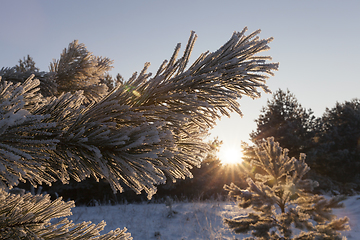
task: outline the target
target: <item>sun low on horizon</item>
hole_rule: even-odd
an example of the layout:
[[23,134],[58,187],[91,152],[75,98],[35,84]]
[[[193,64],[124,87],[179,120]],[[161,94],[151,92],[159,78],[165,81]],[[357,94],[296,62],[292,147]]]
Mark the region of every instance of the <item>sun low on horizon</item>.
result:
[[224,144],[220,149],[217,155],[219,158],[222,164],[227,165],[241,164],[243,156],[240,146],[230,145],[231,144],[228,145]]

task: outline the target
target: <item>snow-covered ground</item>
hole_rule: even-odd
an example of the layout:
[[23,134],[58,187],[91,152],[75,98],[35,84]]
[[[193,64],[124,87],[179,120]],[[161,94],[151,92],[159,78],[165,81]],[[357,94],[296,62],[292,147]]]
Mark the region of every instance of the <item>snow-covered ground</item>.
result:
[[[75,222],[90,221],[94,223],[98,223],[102,220],[106,221],[107,225],[103,233],[107,232],[113,229],[126,227],[131,234],[134,240],[152,239],[171,240],[206,239],[242,239],[249,235],[241,235],[232,233],[223,223],[223,218],[231,218],[247,212],[237,207],[236,203],[232,202],[208,201],[210,202],[172,203],[172,210],[177,213],[170,214],[170,208],[164,204],[129,204],[110,206],[82,207],[77,207],[72,209],[73,215],[68,218]],[[351,231],[342,233],[349,239],[360,239],[360,195],[350,197],[344,201],[345,208],[333,210],[338,217],[348,216],[350,220]]]

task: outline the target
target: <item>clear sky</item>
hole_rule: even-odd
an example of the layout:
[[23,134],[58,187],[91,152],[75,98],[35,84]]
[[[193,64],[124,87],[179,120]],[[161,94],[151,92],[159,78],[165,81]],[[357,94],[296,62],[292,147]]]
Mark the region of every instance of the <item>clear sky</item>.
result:
[[[274,41],[270,44],[271,50],[264,54],[273,56],[273,62],[280,62],[280,69],[268,81],[268,85],[272,91],[288,88],[305,108],[311,108],[317,116],[321,116],[327,107],[332,108],[337,101],[343,102],[360,96],[360,80],[358,74],[360,67],[360,1],[355,0],[337,1],[331,0],[275,1],[248,1],[236,0],[232,1],[190,0],[173,1],[169,0],[126,1],[116,0],[70,0],[53,1],[37,0],[1,0],[0,27],[0,67],[11,67],[17,64],[18,60],[28,54],[32,56],[40,70],[46,71],[53,58],[58,59],[61,52],[72,41],[76,39],[85,44],[89,50],[98,56],[105,56],[114,60],[112,75],[119,73],[127,80],[133,72],[141,70],[145,62],[151,62],[150,72],[155,72],[164,59],[170,58],[176,43],[180,42],[185,46],[191,30],[196,31],[198,38],[193,53],[193,59],[206,50],[215,51],[231,37],[233,31],[241,31],[246,25],[249,33],[261,28],[260,38],[274,37]],[[239,145],[241,140],[248,141],[250,132],[256,128],[254,121],[259,115],[261,107],[266,105],[267,100],[272,96],[264,93],[260,99],[252,100],[246,97],[239,100],[244,118],[233,115],[230,119],[224,118],[212,132],[213,136],[218,136],[227,144]]]

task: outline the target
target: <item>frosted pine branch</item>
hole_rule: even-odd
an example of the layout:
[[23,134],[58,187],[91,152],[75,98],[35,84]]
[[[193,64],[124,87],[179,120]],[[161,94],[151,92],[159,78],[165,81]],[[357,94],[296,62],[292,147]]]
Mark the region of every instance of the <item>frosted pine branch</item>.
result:
[[34,185],[44,182],[48,184],[55,180],[48,172],[46,160],[48,157],[48,151],[55,148],[56,143],[60,141],[53,138],[52,133],[47,129],[54,127],[55,123],[42,123],[49,116],[43,115],[33,115],[28,110],[34,109],[34,99],[39,99],[34,90],[39,84],[39,80],[34,80],[32,76],[22,84],[14,84],[1,81],[0,106],[0,124],[1,128],[0,133],[0,164],[1,168],[0,173],[0,184],[2,188],[11,187],[15,186],[21,181],[29,180]]
[[93,56],[91,52],[88,51],[84,44],[82,44],[75,40],[69,44],[68,48],[65,48],[62,53],[59,60],[53,60],[49,67],[50,73],[53,73],[52,79],[57,85],[57,93],[69,92],[80,89],[84,91],[85,102],[97,101],[107,93],[107,86],[100,84],[100,80],[112,67],[111,65],[113,61],[107,58]]
[[[187,70],[186,67],[197,36],[192,32],[182,58],[176,59],[181,46],[178,44],[171,59],[162,65],[154,78],[146,72],[148,65],[147,63],[139,75],[135,74],[125,83],[119,86],[105,97],[87,106],[83,105],[85,98],[82,92],[60,94],[59,98],[53,97],[45,100],[36,94],[36,85],[25,84],[26,91],[22,95],[25,101],[19,101],[18,114],[25,105],[29,111],[28,117],[38,116],[39,127],[48,127],[48,132],[28,126],[22,126],[17,129],[47,136],[48,140],[22,139],[19,143],[39,145],[53,144],[57,147],[42,148],[44,153],[42,171],[48,171],[65,183],[71,178],[81,181],[87,177],[106,178],[115,191],[122,190],[119,181],[128,185],[137,192],[144,190],[151,196],[156,190],[155,185],[166,181],[166,176],[173,180],[191,175],[189,168],[198,165],[207,152],[207,146],[201,141],[208,128],[215,124],[215,120],[223,115],[229,115],[229,111],[241,112],[236,99],[244,95],[255,97],[259,96],[258,87],[268,91],[265,83],[266,75],[277,69],[277,64],[266,63],[267,57],[254,57],[257,53],[267,49],[267,45],[272,39],[258,40],[256,32],[246,38],[245,29],[240,33],[234,33],[230,41],[214,53],[203,53]],[[108,59],[94,57],[86,50],[85,46],[74,41],[63,52],[59,61],[54,61],[50,67],[58,84],[72,76],[77,79],[74,84],[90,77],[96,82],[95,74],[99,77],[108,67],[110,63]],[[49,174],[45,182],[53,181]],[[28,104],[37,100],[39,104]],[[40,158],[35,154],[32,159]],[[28,177],[25,171],[23,178]],[[53,170],[49,171],[50,166]]]
[[[268,91],[265,82],[267,75],[271,75],[278,65],[273,63],[266,63],[269,57],[256,57],[257,53],[268,49],[267,45],[272,39],[261,40],[257,37],[258,31],[245,37],[246,28],[242,32],[233,34],[232,38],[216,52],[203,54],[187,69],[188,61],[197,36],[192,32],[182,58],[176,59],[180,50],[179,44],[169,62],[165,61],[153,79],[146,71],[149,65],[147,63],[139,75],[135,74],[126,82],[120,85],[102,99],[95,97],[95,102],[84,105],[90,98],[79,91],[72,94],[64,93],[56,97],[44,99],[36,93],[36,87],[25,83],[26,91],[21,96],[26,97],[18,105],[18,114],[24,106],[29,112],[28,119],[37,115],[38,127],[48,127],[46,131],[29,126],[21,126],[17,129],[44,136],[39,139],[34,137],[30,140],[22,139],[19,143],[35,145],[42,150],[43,157],[38,153],[31,155],[33,159],[42,160],[42,171],[48,172],[65,183],[71,178],[80,181],[90,176],[107,179],[115,191],[122,190],[120,182],[127,184],[138,193],[144,189],[150,196],[156,192],[156,185],[165,182],[167,176],[172,180],[192,175],[188,169],[198,165],[207,152],[207,147],[202,140],[208,129],[215,125],[215,120],[232,111],[240,113],[239,105],[235,100],[244,95],[257,98],[260,94],[258,88]],[[78,85],[87,78],[90,85],[81,85],[87,87],[98,82],[98,78],[110,67],[110,59],[93,57],[86,49],[84,45],[74,41],[63,51],[60,60],[53,62],[50,67],[54,81],[59,85],[57,91],[61,91],[60,85],[65,89],[70,89],[63,81]],[[49,174],[46,179],[47,183],[54,180]],[[21,178],[29,178],[25,171]],[[40,147],[41,143],[50,147]]]
[[[0,239],[16,239],[20,237],[23,239],[41,239],[45,240],[50,239],[98,239],[132,239],[129,233],[126,233],[126,229],[123,230],[117,229],[102,236],[99,236],[106,224],[103,221],[97,225],[86,222],[74,224],[65,217],[71,215],[71,208],[75,206],[74,202],[64,202],[59,198],[50,202],[50,195],[36,195],[34,196],[29,193],[24,195],[12,194],[5,192],[0,189]],[[53,224],[49,221],[60,217],[60,220]]]
[[[147,73],[148,62],[139,74],[135,73],[127,82],[121,81],[121,77],[117,77],[118,85],[110,93],[102,83],[110,80],[106,73],[111,67],[111,60],[93,56],[83,45],[74,40],[62,53],[59,60],[54,60],[50,66],[50,72],[39,72],[31,58],[21,60],[18,67],[1,69],[0,74],[4,78],[0,83],[0,188],[5,189],[14,187],[21,181],[29,181],[33,186],[44,183],[49,184],[57,180],[67,183],[71,178],[79,182],[89,177],[96,179],[105,178],[114,191],[124,191],[121,184],[125,184],[138,193],[145,191],[150,199],[156,192],[156,185],[162,183],[168,179],[174,181],[179,178],[192,177],[189,169],[200,164],[208,152],[208,145],[202,141],[208,130],[215,125],[215,120],[234,112],[241,113],[237,99],[243,96],[260,97],[260,89],[267,92],[266,80],[278,67],[278,63],[266,63],[272,58],[257,56],[261,51],[267,50],[270,39],[261,40],[257,37],[258,31],[245,37],[245,29],[239,33],[234,33],[230,40],[216,52],[203,54],[187,69],[188,62],[197,36],[192,32],[183,55],[178,59],[181,44],[177,45],[171,59],[162,64],[154,77]],[[2,213],[12,212],[14,224],[6,227],[2,233],[12,235],[14,230],[21,234],[33,234],[28,227],[24,228],[21,224],[34,224],[35,236],[42,236],[53,239],[56,233],[69,239],[81,236],[86,239],[125,239],[129,236],[119,229],[102,237],[95,237],[104,224],[94,225],[83,224],[75,225],[65,219],[54,225],[45,226],[51,217],[63,215],[62,208],[55,209],[51,207],[66,206],[60,200],[50,203],[47,197],[25,195],[17,198],[18,203],[30,201],[35,209],[41,209],[45,211],[32,213],[25,205],[17,209],[8,209]],[[10,196],[2,190],[0,197],[6,199]],[[22,222],[15,217],[23,217],[27,220]],[[50,216],[50,210],[56,211],[55,215]],[[41,220],[33,219],[42,216]]]

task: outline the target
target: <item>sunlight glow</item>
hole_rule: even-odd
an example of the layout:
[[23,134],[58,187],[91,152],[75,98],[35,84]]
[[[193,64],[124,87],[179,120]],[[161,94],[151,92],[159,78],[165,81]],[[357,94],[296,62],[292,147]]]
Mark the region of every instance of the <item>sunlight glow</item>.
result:
[[237,164],[242,162],[242,155],[240,147],[230,146],[222,146],[218,154],[218,156],[223,164]]

